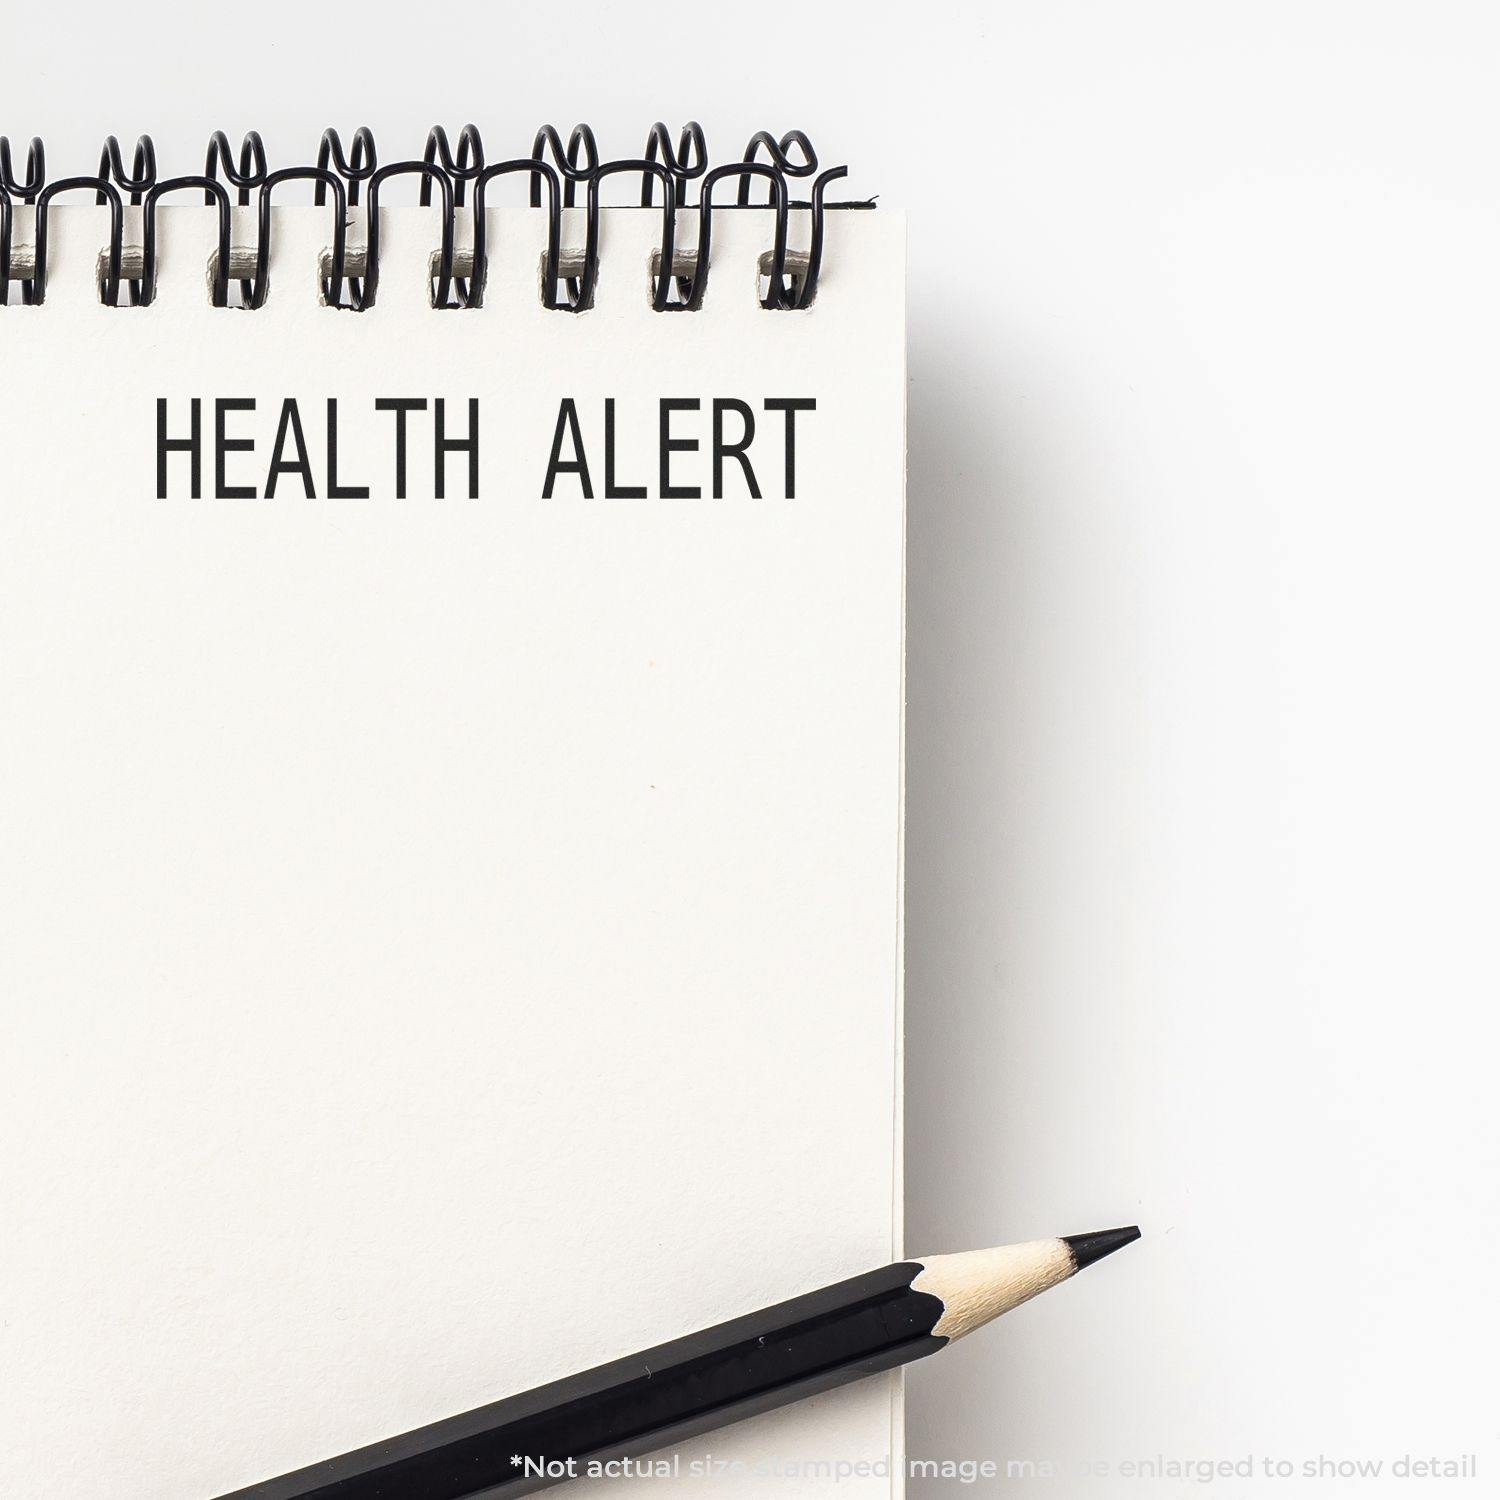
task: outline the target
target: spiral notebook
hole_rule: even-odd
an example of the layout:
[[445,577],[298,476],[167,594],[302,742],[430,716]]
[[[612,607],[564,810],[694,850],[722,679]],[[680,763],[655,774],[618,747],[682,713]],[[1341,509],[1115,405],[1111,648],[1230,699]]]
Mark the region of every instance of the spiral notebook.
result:
[[[0,1494],[63,1500],[204,1500],[899,1256],[904,401],[902,220],[834,205],[794,142],[717,174],[686,152],[604,164],[578,134],[481,175],[477,141],[377,172],[372,141],[292,172],[216,141],[207,175],[168,179],[147,149],[71,180],[4,156],[4,502],[0,506],[0,987],[7,1063],[0,1117]],[[900,1387],[882,1376],[684,1448],[680,1493],[800,1493],[804,1464],[866,1464],[844,1493],[899,1490]]]

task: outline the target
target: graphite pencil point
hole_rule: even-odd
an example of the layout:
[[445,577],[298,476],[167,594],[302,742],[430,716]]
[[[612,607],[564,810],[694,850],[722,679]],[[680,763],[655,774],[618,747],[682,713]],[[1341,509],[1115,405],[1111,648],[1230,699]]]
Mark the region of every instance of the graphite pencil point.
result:
[[1108,1230],[1063,1237],[1074,1259],[1077,1269],[1081,1270],[1128,1244],[1140,1238],[1141,1232],[1138,1226],[1128,1226]]

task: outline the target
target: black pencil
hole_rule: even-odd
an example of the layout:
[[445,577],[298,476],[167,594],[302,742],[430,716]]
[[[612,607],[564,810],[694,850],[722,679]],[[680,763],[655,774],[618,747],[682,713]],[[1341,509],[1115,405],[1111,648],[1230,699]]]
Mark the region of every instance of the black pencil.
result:
[[903,1261],[237,1492],[220,1500],[507,1500],[583,1473],[589,1461],[631,1457],[683,1441],[709,1430],[930,1354],[1139,1237],[1139,1229],[1131,1227],[985,1250]]

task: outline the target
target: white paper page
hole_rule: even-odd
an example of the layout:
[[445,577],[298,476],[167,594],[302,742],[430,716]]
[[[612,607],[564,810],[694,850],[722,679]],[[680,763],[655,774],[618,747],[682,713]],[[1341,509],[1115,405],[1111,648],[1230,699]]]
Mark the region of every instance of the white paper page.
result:
[[[5,478],[0,514],[0,999],[6,1063],[0,1118],[0,1494],[62,1500],[202,1500],[885,1262],[899,1254],[899,1006],[903,475],[902,220],[887,213],[831,213],[822,289],[808,313],[766,312],[756,304],[756,260],[771,240],[767,213],[716,215],[713,273],[702,312],[656,315],[646,299],[655,214],[607,211],[596,306],[582,317],[543,310],[537,294],[542,222],[524,209],[492,213],[486,306],[440,314],[425,303],[433,214],[386,210],[379,305],[362,316],[317,305],[327,210],[277,210],[269,303],[255,313],[208,306],[209,211],[163,208],[158,303],[111,310],[94,296],[104,210],[56,207],[45,306],[0,308]],[[716,1435],[687,1449],[747,1463],[883,1458],[894,1439],[898,1385],[883,1377]],[[755,411],[756,501],[730,461],[724,499],[658,498],[658,398],[699,398],[703,410],[673,416],[675,482],[709,485],[712,399],[737,397]],[[256,447],[226,454],[227,481],[263,489],[284,398],[296,398],[318,497],[283,472],[274,498],[214,498],[214,401],[253,397],[225,426]],[[204,497],[190,498],[188,455],[168,456],[168,499],[156,497],[156,400],[182,437],[201,398]],[[576,401],[597,499],[566,474],[540,498],[562,399]],[[433,497],[433,409],[462,437],[480,402],[479,496],[468,498],[466,455],[448,456],[446,499]],[[603,400],[616,399],[617,483],[647,485],[647,499],[604,499]],[[395,499],[394,421],[380,397],[425,398],[408,420],[408,499]],[[784,424],[765,398],[815,398],[796,419],[796,498],[784,495]],[[326,401],[337,398],[339,479],[370,498],[327,497]],[[744,1475],[682,1490],[767,1493]],[[842,1490],[882,1496],[900,1484],[879,1473]]]

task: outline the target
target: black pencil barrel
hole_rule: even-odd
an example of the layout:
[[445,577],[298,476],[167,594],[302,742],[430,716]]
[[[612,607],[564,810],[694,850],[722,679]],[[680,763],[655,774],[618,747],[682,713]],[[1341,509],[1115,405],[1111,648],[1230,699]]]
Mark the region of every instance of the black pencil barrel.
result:
[[931,1333],[944,1308],[936,1297],[910,1289],[920,1264],[897,1263],[319,1464],[224,1496],[226,1500],[510,1500],[570,1477],[565,1461],[575,1460],[579,1474],[587,1460],[634,1456],[688,1439],[708,1430],[933,1353],[948,1341]]

